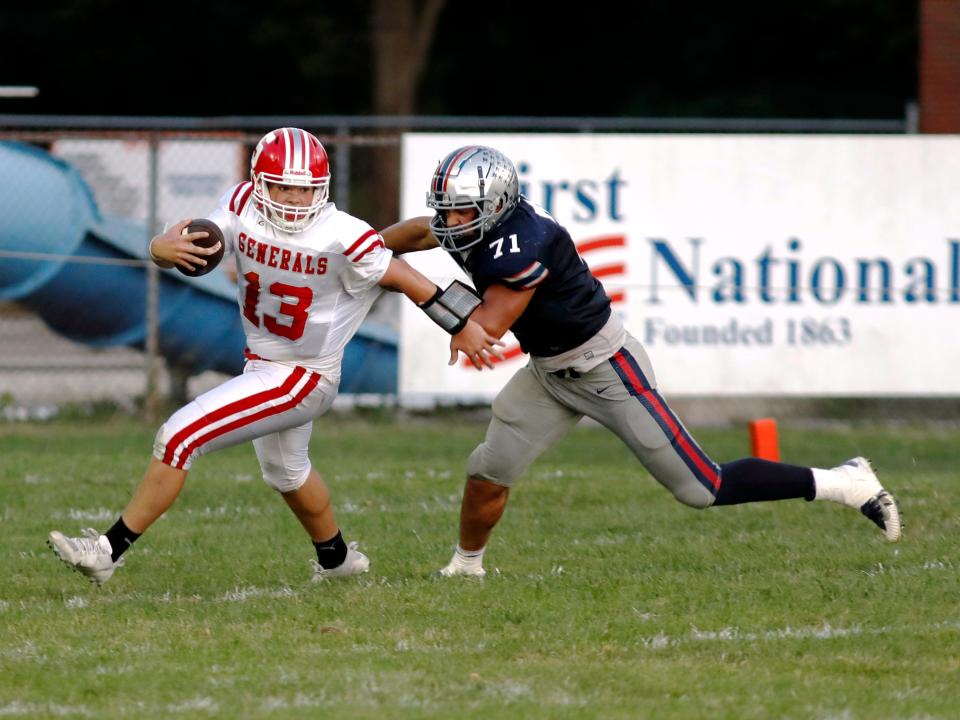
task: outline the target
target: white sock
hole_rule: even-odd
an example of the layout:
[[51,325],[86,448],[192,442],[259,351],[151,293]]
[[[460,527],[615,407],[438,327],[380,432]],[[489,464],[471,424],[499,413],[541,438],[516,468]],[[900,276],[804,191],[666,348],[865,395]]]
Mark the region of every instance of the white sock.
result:
[[815,486],[815,500],[828,500],[846,505],[844,491],[849,485],[849,479],[846,474],[832,470],[815,468],[811,468],[813,474]]
[[458,545],[452,559],[449,564],[449,567],[467,571],[474,572],[482,569],[482,561],[485,547],[478,550],[470,551],[464,550]]

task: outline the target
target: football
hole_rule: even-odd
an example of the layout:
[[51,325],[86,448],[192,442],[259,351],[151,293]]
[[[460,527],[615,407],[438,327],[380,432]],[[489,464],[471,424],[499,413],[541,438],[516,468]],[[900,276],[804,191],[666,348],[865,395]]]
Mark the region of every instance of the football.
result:
[[217,224],[207,218],[194,219],[184,230],[184,234],[206,231],[209,235],[205,238],[200,238],[193,241],[196,246],[203,247],[211,247],[218,242],[222,245],[216,253],[204,257],[208,263],[204,266],[200,266],[191,271],[177,264],[176,268],[182,273],[191,277],[198,277],[208,273],[217,267],[224,255],[225,246],[223,233]]

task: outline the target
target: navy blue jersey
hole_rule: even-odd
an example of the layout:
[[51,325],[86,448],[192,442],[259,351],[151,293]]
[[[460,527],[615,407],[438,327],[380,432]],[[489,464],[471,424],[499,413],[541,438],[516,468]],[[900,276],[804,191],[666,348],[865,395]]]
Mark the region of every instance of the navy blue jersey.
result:
[[470,277],[481,296],[491,284],[499,283],[516,290],[536,288],[531,302],[511,328],[525,352],[538,356],[554,356],[579,346],[599,331],[610,317],[610,301],[599,281],[593,276],[577,252],[569,233],[550,216],[521,197],[518,205],[506,219],[485,233],[483,241],[470,250],[465,261],[458,253],[450,253]]

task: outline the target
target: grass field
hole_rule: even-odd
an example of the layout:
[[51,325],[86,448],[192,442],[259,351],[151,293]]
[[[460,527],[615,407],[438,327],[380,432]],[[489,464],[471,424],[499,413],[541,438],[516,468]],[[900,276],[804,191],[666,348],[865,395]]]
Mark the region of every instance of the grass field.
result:
[[[858,512],[832,504],[795,501],[697,511],[679,505],[604,431],[583,427],[538,461],[523,478],[487,551],[487,580],[430,578],[447,559],[454,543],[464,463],[484,425],[452,414],[428,420],[330,416],[317,423],[311,457],[330,484],[346,538],[359,540],[374,564],[366,577],[316,585],[308,583],[313,548],[281,500],[260,481],[251,446],[235,448],[199,459],[176,506],[139,541],[109,584],[99,589],[63,566],[44,545],[49,529],[106,528],[124,506],[146,463],[154,429],[122,422],[0,426],[0,484],[3,538],[0,558],[0,717],[175,718],[960,718],[959,431],[897,428],[811,429],[780,427],[784,461],[828,467],[860,453],[872,458],[888,488],[898,496],[907,525],[903,542],[891,546]],[[747,454],[745,429],[697,431],[702,445],[720,461]]]

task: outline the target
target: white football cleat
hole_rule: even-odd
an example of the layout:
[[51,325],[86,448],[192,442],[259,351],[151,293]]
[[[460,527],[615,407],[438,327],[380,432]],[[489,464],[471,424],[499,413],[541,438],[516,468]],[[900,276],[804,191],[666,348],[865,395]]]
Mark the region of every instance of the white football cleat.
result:
[[456,552],[450,562],[444,567],[434,573],[434,577],[449,577],[460,576],[473,577],[481,579],[485,577],[486,573],[485,569],[477,563],[469,564]]
[[348,544],[347,554],[342,564],[333,568],[323,568],[316,559],[310,561],[314,570],[311,581],[318,582],[329,578],[344,577],[362,574],[368,572],[371,563],[368,556],[358,550],[358,544],[355,540]]
[[82,537],[68,537],[57,531],[51,531],[48,536],[48,544],[62,561],[87,577],[98,586],[102,585],[110,579],[116,568],[123,565],[123,557],[115,563],[112,559],[112,550],[109,540],[92,528],[85,528]]
[[477,569],[467,569],[456,566],[451,561],[451,563],[437,571],[434,576],[441,577],[447,577],[460,576],[475,577],[481,579],[485,577],[486,571],[481,567]]
[[847,484],[842,490],[842,502],[851,507],[857,508],[880,528],[889,542],[896,542],[900,540],[903,526],[899,510],[894,497],[882,487],[868,459],[857,456],[832,470],[847,477]]

